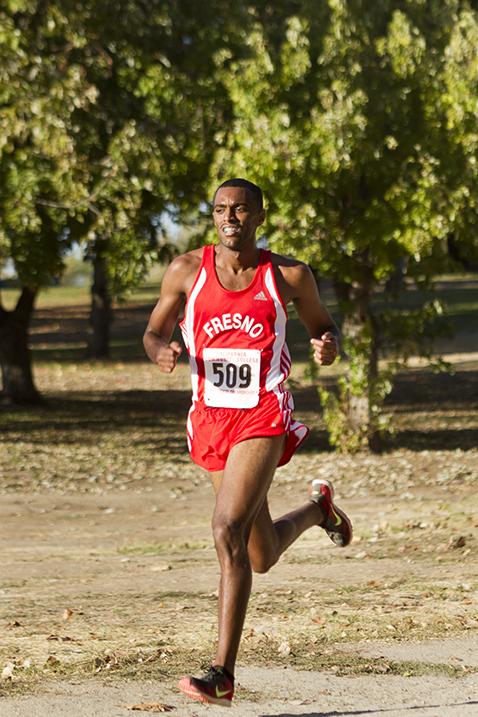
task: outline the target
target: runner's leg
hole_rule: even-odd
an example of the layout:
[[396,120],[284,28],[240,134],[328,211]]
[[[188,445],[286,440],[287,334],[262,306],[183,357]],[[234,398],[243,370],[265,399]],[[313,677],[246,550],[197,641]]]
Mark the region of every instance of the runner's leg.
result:
[[216,506],[212,522],[217,554],[221,567],[221,576],[219,590],[219,639],[215,664],[221,665],[233,673],[252,582],[251,567],[258,572],[266,572],[278,559],[284,550],[306,529],[321,522],[323,516],[319,506],[311,502],[273,522],[270,515],[267,500],[267,494],[278,462],[282,454],[284,437],[254,438],[239,443],[232,448],[224,472],[210,473],[216,493]]
[[[324,516],[319,506],[315,503],[309,501],[302,506],[286,514],[275,520],[271,519],[267,496],[256,514],[250,533],[248,543],[248,552],[253,572],[265,573],[277,562],[284,551],[306,530],[313,526],[321,525]],[[209,473],[216,495],[222,482],[223,471]]]
[[254,521],[249,538],[248,549],[250,559],[254,572],[265,573],[277,562],[282,554],[303,532],[311,527],[320,525],[323,519],[323,513],[318,505],[310,501],[298,508],[273,521],[270,514],[267,497],[263,503]]
[[212,520],[212,526],[216,549],[221,569],[218,618],[219,636],[215,664],[224,666],[229,672],[233,673],[252,583],[252,574],[248,551],[248,542],[253,522],[266,497],[278,462],[283,451],[284,436],[251,438],[232,446],[217,492],[215,509]]

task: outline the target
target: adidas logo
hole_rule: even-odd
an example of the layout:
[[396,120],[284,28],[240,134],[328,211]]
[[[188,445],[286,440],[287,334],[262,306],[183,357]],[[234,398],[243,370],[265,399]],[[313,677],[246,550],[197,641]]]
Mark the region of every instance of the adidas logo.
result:
[[253,298],[255,300],[267,301],[267,298],[264,292],[262,291],[258,292]]

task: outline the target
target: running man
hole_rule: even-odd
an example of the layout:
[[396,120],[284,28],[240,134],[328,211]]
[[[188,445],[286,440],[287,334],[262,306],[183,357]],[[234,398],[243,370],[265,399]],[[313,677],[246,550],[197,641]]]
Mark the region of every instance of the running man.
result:
[[184,317],[180,325],[189,356],[192,384],[192,403],[187,422],[187,439],[192,460],[209,472],[216,497],[211,529],[220,566],[218,639],[216,655],[209,672],[200,677],[182,677],[178,688],[190,698],[208,703],[230,706],[234,691],[234,669],[252,584],[252,571],[265,574],[302,533],[313,526],[321,526],[336,545],[346,547],[352,539],[352,525],[346,514],[333,503],[333,487],[328,481],[316,479],[311,482],[309,499],[300,507],[278,519],[271,519],[267,496],[277,466],[286,464],[308,433],[308,428],[292,418],[293,400],[283,385],[290,371],[290,356],[285,340],[287,305],[292,301],[310,337],[316,363],[330,366],[338,355],[338,329],[321,300],[312,273],[305,263],[257,248],[256,231],[265,219],[262,190],[245,179],[230,179],[217,188],[212,211],[219,243],[194,250],[174,259],[164,275],[159,302],[153,310],[143,341],[147,355],[164,373],[172,373],[183,348],[171,339],[182,304],[186,300]]

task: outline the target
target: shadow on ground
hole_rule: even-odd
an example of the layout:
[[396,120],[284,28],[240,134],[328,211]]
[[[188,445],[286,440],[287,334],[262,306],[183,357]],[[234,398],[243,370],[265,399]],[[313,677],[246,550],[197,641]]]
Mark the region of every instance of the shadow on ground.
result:
[[56,440],[64,444],[93,443],[101,439],[102,435],[114,433],[123,434],[131,447],[145,445],[156,451],[167,448],[168,454],[185,455],[185,424],[190,401],[190,391],[171,390],[167,391],[153,391],[83,392],[53,395],[41,406],[30,407],[0,408],[0,415],[7,413],[2,422],[0,443],[10,441],[19,435],[27,435],[29,444],[47,445]]
[[[166,444],[170,452],[184,453],[185,424],[190,403],[190,390],[128,390],[108,392],[98,391],[67,392],[50,395],[44,406],[32,407],[0,407],[0,417],[3,413],[1,440],[8,441],[17,433],[29,434],[29,440],[40,443],[52,441],[52,431],[60,433],[62,442],[77,442],[79,431],[85,430],[85,439],[113,431],[132,431],[131,442],[150,444],[153,437],[157,449]],[[452,376],[420,371],[411,371],[397,377],[394,389],[385,406],[393,415],[397,430],[394,436],[383,442],[385,451],[401,448],[413,451],[471,449],[478,445],[478,429],[475,417],[478,409],[478,371],[462,371]],[[310,427],[310,435],[301,450],[308,453],[330,450],[316,389],[311,386],[293,390],[296,408],[295,415]],[[142,430],[145,438],[138,438]],[[416,420],[422,413],[422,421]]]
[[[426,370],[416,371],[411,370],[396,377],[394,388],[385,405],[385,410],[392,414],[392,423],[396,428],[394,435],[384,440],[382,450],[387,451],[401,448],[414,451],[433,450],[470,450],[478,446],[478,425],[476,418],[478,411],[478,371],[458,371],[454,374],[434,374]],[[296,416],[311,425],[311,433],[302,450],[326,450],[330,449],[325,432],[316,418],[320,408],[316,390],[312,387],[293,390],[296,409]],[[330,380],[323,384],[329,389],[333,388],[334,382]],[[422,414],[422,420],[417,420],[418,414]]]
[[[468,701],[466,702],[459,702],[443,704],[411,705],[407,706],[401,705],[398,707],[361,709],[357,710],[339,711],[335,710],[323,712],[285,713],[265,713],[260,717],[348,717],[364,715],[372,715],[385,714],[389,712],[397,713],[399,709],[402,714],[411,713],[417,710],[453,708],[456,707],[471,707],[478,705],[478,701]],[[471,715],[471,711],[466,713]]]
[[[144,431],[144,443],[150,443],[153,437],[157,447],[168,444],[170,450],[184,452],[185,423],[190,402],[190,388],[184,390],[95,392],[86,386],[84,391],[50,394],[45,406],[28,408],[0,407],[3,441],[20,432],[41,443],[51,441],[51,431],[61,432],[61,440],[68,442],[68,435],[86,429],[92,435],[112,431]],[[469,449],[478,446],[478,423],[475,418],[478,411],[478,370],[459,370],[453,375],[435,374],[428,370],[409,370],[396,377],[393,390],[384,407],[392,413],[396,434],[384,442],[384,451],[401,448],[415,451]],[[34,358],[46,362],[77,362],[80,372],[84,361],[88,329],[88,305],[37,309],[33,321],[31,342]],[[112,357],[123,362],[145,361],[141,337],[152,307],[148,304],[132,302],[115,308],[112,329]],[[293,389],[296,408],[296,417],[311,428],[310,435],[301,450],[309,453],[330,450],[316,389],[309,386]],[[471,292],[476,292],[476,281],[441,282],[440,288],[456,311],[470,303]],[[307,361],[309,346],[304,330],[292,311],[288,329],[288,339],[294,361]],[[407,292],[407,299],[411,307],[424,299],[420,292]],[[321,380],[326,387],[333,387],[333,379]],[[377,297],[378,307],[383,297]],[[180,362],[186,361],[184,352]]]

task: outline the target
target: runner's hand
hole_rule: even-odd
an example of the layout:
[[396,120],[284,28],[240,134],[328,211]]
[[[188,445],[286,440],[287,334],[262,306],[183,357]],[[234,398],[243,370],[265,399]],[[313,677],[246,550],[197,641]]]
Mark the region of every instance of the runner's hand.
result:
[[312,338],[310,341],[314,351],[314,360],[320,365],[331,365],[337,357],[339,348],[337,339],[332,332],[328,331],[323,334],[319,339]]
[[162,372],[171,373],[176,366],[178,358],[182,352],[182,348],[178,342],[174,341],[169,344],[160,347],[156,356],[156,363]]

